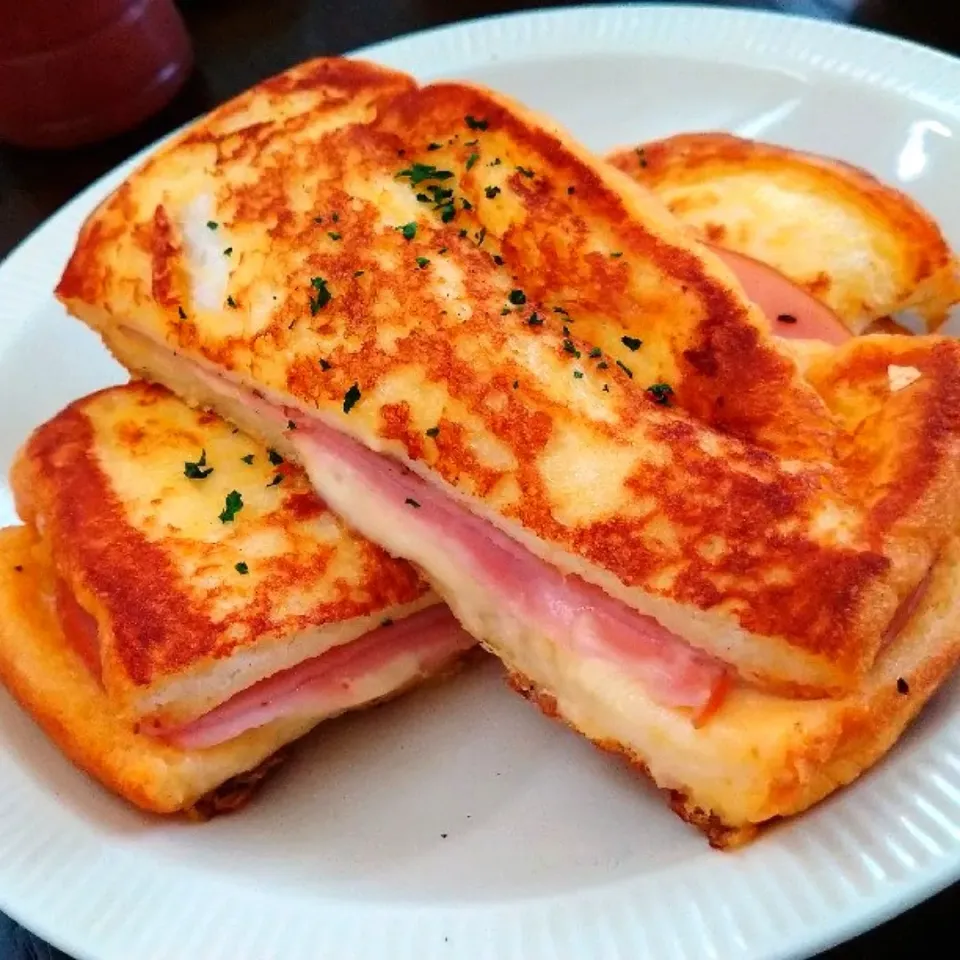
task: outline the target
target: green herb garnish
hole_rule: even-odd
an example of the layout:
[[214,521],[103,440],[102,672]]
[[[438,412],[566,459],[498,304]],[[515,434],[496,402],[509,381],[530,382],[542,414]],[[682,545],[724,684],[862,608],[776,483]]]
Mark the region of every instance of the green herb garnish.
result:
[[207,224],[208,229],[213,230],[217,230],[219,225],[216,221],[208,220],[206,226]]
[[273,478],[270,483],[266,484],[268,488],[277,485],[281,483],[283,479],[283,474],[277,473]]
[[283,457],[277,453],[273,448],[268,449],[268,458],[270,463],[275,466],[282,464],[284,461]]
[[205,448],[201,453],[199,460],[195,462],[184,462],[184,475],[189,479],[200,480],[205,478],[213,472],[213,467],[207,467]]
[[435,426],[430,428],[425,431],[426,436],[433,438],[437,437],[441,429],[437,426]]
[[223,254],[228,257],[232,255],[233,250],[232,246],[228,247],[223,250]]
[[521,166],[517,166],[516,168],[519,173],[524,176],[528,178],[532,178],[536,175],[532,169]]
[[178,315],[181,320],[187,319],[187,315],[182,306],[178,306]]
[[416,186],[423,182],[433,180],[442,181],[453,177],[454,175],[452,171],[438,169],[436,166],[428,164],[414,163],[411,167],[400,171],[396,176],[399,178],[409,178],[411,185]]
[[318,362],[320,367],[323,372],[326,372],[330,370],[332,365],[324,358],[320,358]]
[[237,514],[243,507],[243,502],[241,494],[237,490],[232,490],[226,495],[224,510],[219,514],[219,518],[222,523],[232,522]]
[[329,231],[328,236],[331,240],[335,241],[339,241],[342,236],[339,232]]
[[397,229],[401,231],[405,240],[409,241],[415,238],[417,231],[417,224],[414,222],[410,222],[397,228]]
[[598,347],[593,347],[589,353],[589,357],[593,358],[597,358],[601,356],[603,351]]
[[426,267],[430,262],[428,258],[421,256],[416,258],[416,262],[419,268],[422,269]]
[[328,304],[333,297],[328,288],[326,279],[319,277],[313,277],[310,282],[312,287],[318,292],[310,297],[310,305],[311,315],[316,315],[317,312]]
[[582,355],[575,345],[570,339],[564,339],[562,344],[564,351],[578,358]]
[[544,321],[542,317],[536,312],[532,313],[527,322],[531,326],[535,326],[542,325]]
[[227,306],[232,308],[236,308],[237,304],[232,295],[227,295],[226,302]]
[[474,152],[475,153],[471,153],[466,162],[466,170],[469,171],[475,164],[479,158],[479,154]]
[[357,383],[354,383],[348,390],[344,396],[343,405],[343,411],[346,415],[354,407],[361,397],[361,392]]
[[255,458],[253,454],[249,454],[242,457],[242,461],[248,465],[252,464]]
[[249,570],[247,563],[243,561],[241,561],[235,564],[235,569],[239,574],[244,575],[248,574]]
[[577,379],[582,379],[584,375],[583,372],[579,371],[580,370],[575,370],[573,376]]
[[670,397],[674,395],[672,387],[666,383],[660,382],[647,387],[645,392],[649,394],[656,404],[667,406],[670,401]]
[[484,131],[488,129],[488,121],[485,119],[478,119],[468,114],[465,118],[466,125],[472,130],[479,130]]
[[626,347],[632,351],[636,351],[642,344],[642,340],[628,336],[622,336],[621,341]]
[[526,303],[526,297],[523,291],[519,289],[513,289],[508,296],[508,299],[510,303],[516,306],[522,305]]
[[405,504],[409,505],[416,509],[419,509],[421,505],[419,502],[412,498],[406,498]]
[[629,378],[633,379],[633,374],[632,370],[625,365],[622,361],[618,360],[616,362],[617,366],[621,368],[626,374]]

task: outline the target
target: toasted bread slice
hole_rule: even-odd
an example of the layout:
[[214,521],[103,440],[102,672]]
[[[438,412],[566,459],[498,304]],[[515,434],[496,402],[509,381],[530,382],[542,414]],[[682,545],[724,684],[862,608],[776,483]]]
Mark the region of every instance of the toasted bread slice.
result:
[[[39,536],[29,526],[0,529],[0,680],[71,761],[118,795],[144,810],[160,814],[185,813],[196,820],[241,809],[286,757],[286,747],[325,718],[307,712],[280,718],[216,745],[200,749],[183,749],[141,732],[121,713],[66,634],[56,612],[59,577]],[[412,675],[402,684],[391,683],[392,677],[383,676],[379,687],[369,686],[370,699],[350,707],[369,706],[397,696],[427,679],[438,679],[456,670],[468,654],[463,649],[447,659],[430,677]]]
[[923,316],[929,329],[936,329],[960,297],[960,271],[954,254],[932,216],[907,195],[883,183],[864,170],[831,158],[726,134],[727,133],[685,133],[609,154],[608,161],[654,192],[678,218],[695,228],[701,238],[772,265],[830,308],[857,334],[876,321],[908,309]]
[[[57,576],[36,533],[27,527],[0,529],[0,680],[71,761],[135,805],[155,813],[172,813],[198,807],[202,811],[224,809],[216,790],[232,778],[258,768],[284,746],[304,734],[317,721],[304,717],[290,718],[250,731],[231,741],[205,750],[183,751],[148,736],[135,733],[130,723],[117,716],[110,700],[82,658],[66,639],[54,610]],[[230,787],[219,796],[231,793],[234,808],[251,793],[248,789],[238,796]]]
[[387,618],[400,619],[437,601],[411,566],[349,532],[318,498],[301,471],[212,414],[192,409],[164,389],[139,382],[103,391],[75,402],[34,432],[17,457],[10,477],[21,518],[37,529],[70,596],[94,619],[99,645],[94,656],[106,693],[117,711],[168,723],[183,723],[201,715],[262,678],[362,636]]
[[[799,695],[837,695],[854,690],[868,672],[896,613],[926,572],[904,558],[919,543],[928,563],[954,529],[927,522],[897,527],[897,515],[871,507],[877,456],[857,457],[858,441],[774,338],[731,274],[645,190],[591,156],[555,127],[495,93],[457,84],[438,84],[380,100],[370,120],[334,107],[382,72],[351,61],[318,61],[293,69],[285,84],[313,88],[332,105],[316,121],[291,100],[273,121],[242,128],[224,119],[273,101],[276,80],[246,94],[224,114],[215,111],[151,159],[87,221],[57,292],[70,311],[96,329],[121,361],[306,460],[311,429],[330,428],[390,457],[563,573],[581,577],[733,668],[743,681]],[[937,442],[924,448],[928,478],[912,493],[901,480],[917,476],[913,465],[896,460],[881,480],[904,488],[898,509],[910,510],[953,475],[960,410],[949,405],[960,345],[933,339],[918,342],[943,368],[921,392],[905,394],[910,429],[936,421]],[[423,549],[396,523],[387,530],[385,505],[345,486],[334,462],[311,471],[313,483],[357,529],[420,563],[437,584],[450,579],[442,551]],[[903,429],[899,407],[885,405],[875,428],[893,438]]]
[[540,637],[500,635],[490,647],[507,666],[513,686],[548,715],[562,720],[604,749],[622,756],[663,790],[673,811],[703,832],[716,848],[735,848],[753,839],[760,828],[805,810],[853,781],[875,764],[895,745],[901,734],[960,661],[960,540],[954,537],[933,566],[928,589],[900,633],[878,659],[857,692],[843,699],[804,701],[784,698],[741,687],[732,692],[709,723],[697,730],[679,713],[664,709],[622,671],[597,661],[584,662],[547,648]]

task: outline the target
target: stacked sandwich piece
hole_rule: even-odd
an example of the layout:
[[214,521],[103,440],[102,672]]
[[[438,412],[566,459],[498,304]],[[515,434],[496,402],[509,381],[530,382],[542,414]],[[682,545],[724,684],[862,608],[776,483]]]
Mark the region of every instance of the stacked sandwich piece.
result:
[[[305,470],[315,491],[350,528],[420,570],[469,634],[502,660],[516,688],[600,745],[624,754],[671,794],[673,807],[722,847],[744,842],[766,821],[802,810],[862,772],[888,749],[960,657],[956,630],[960,447],[960,346],[945,338],[873,336],[845,341],[833,317],[832,343],[799,341],[788,351],[733,271],[643,186],[580,148],[565,132],[500,95],[458,83],[418,87],[410,78],[359,61],[319,60],[300,66],[223,106],[153,156],[87,220],[56,293],[70,312],[99,332],[111,352],[134,373],[220,415]],[[429,604],[412,573],[400,604]],[[938,276],[941,302],[953,295],[952,257]],[[803,296],[777,274],[772,298]],[[214,594],[228,571],[222,564],[203,581]],[[376,553],[397,578],[409,567]],[[194,730],[195,708],[172,720]],[[446,654],[465,646],[455,632]]]

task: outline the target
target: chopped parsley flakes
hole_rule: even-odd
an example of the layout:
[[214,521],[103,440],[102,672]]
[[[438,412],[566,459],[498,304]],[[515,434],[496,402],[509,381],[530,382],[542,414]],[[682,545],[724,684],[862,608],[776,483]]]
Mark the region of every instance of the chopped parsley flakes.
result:
[[273,478],[270,483],[267,484],[267,487],[275,486],[281,483],[283,479],[283,474],[277,473]]
[[543,325],[543,319],[537,312],[533,312],[527,321],[528,325],[533,326]]
[[419,502],[412,498],[406,498],[404,503],[418,510],[421,506]]
[[415,238],[417,231],[417,226],[416,222],[410,222],[408,223],[397,228],[397,229],[401,231],[405,240],[410,241]]
[[282,464],[284,461],[283,457],[277,453],[273,448],[268,449],[268,458],[270,463],[275,466]]
[[328,288],[326,279],[319,277],[313,277],[310,282],[312,287],[317,291],[315,295],[311,295],[310,300],[310,305],[311,315],[316,315],[317,312],[328,304],[333,297]]
[[209,220],[211,221],[207,221],[207,225],[208,229],[213,230],[217,230],[219,225],[216,221]]
[[236,308],[237,304],[232,295],[227,295],[226,302],[227,306],[232,308]]
[[427,258],[422,256],[416,257],[416,262],[419,268],[422,269],[426,267],[431,261]]
[[433,151],[441,149],[441,144],[436,142],[432,142],[428,144],[426,149],[429,151]]
[[332,366],[326,359],[320,358],[318,362],[320,367],[323,372],[326,372],[330,370]]
[[471,115],[466,115],[465,120],[468,129],[484,131],[488,129],[488,121],[484,118],[477,119]]
[[213,472],[213,467],[207,467],[206,453],[204,448],[201,453],[199,460],[195,462],[184,462],[184,475],[189,479],[199,480],[204,479]]
[[343,411],[346,415],[354,407],[361,397],[361,392],[357,383],[354,383],[345,394],[343,402]]
[[235,518],[236,514],[243,508],[243,502],[241,494],[237,490],[232,490],[226,495],[224,509],[219,515],[219,518],[222,523],[232,522]]
[[573,376],[577,379],[582,379],[584,375],[582,371],[576,370],[575,369]]
[[629,368],[619,360],[616,361],[617,366],[621,368],[628,377],[632,379],[633,377],[633,371]]
[[251,465],[255,459],[254,454],[248,454],[241,458],[243,462],[247,464],[247,465]]
[[223,250],[223,254],[228,257],[232,256],[233,249],[231,245],[230,247],[228,247]]
[[517,166],[516,168],[519,173],[525,177],[532,178],[536,175],[532,169],[521,166]]
[[501,188],[497,186],[490,185],[485,188],[485,196],[489,199],[493,199],[501,192]]
[[592,358],[597,358],[601,356],[603,351],[598,347],[593,347],[588,354]]
[[244,575],[249,574],[249,569],[247,563],[243,561],[241,561],[235,564],[235,569],[239,574]]
[[331,240],[335,241],[339,241],[342,236],[339,232],[331,231],[328,232],[328,236]]
[[670,397],[675,393],[669,384],[660,382],[647,387],[646,391],[655,402],[660,405],[668,405],[670,401]]
[[479,154],[475,152],[471,153],[466,162],[466,170],[469,171],[475,164],[479,158]]
[[570,339],[564,339],[562,344],[564,351],[572,355],[577,358],[578,358],[582,355],[575,345]]
[[423,182],[433,180],[442,181],[453,177],[453,172],[448,170],[440,170],[434,165],[418,163],[414,163],[411,167],[400,171],[396,176],[399,178],[408,178],[412,186],[416,186]]
[[181,320],[187,319],[187,315],[182,306],[178,306],[178,315]]
[[516,306],[522,305],[526,303],[526,297],[523,291],[519,289],[512,289],[508,296],[508,299],[510,303]]
[[621,338],[621,342],[632,351],[636,351],[642,344],[642,340],[625,335]]
[[437,426],[435,426],[430,428],[425,431],[426,436],[433,438],[437,437],[441,429]]
[[364,275],[365,270],[358,270],[353,273],[354,278],[358,278]]

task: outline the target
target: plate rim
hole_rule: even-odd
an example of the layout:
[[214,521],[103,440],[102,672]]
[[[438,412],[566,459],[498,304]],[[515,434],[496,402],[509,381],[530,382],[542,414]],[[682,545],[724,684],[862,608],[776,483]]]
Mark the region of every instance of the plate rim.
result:
[[[952,74],[956,94],[948,98],[932,97],[938,108],[960,119],[960,61],[948,54],[866,28],[769,11],[724,8],[703,4],[660,4],[579,6],[509,13],[457,22],[412,32],[354,50],[344,55],[381,60],[420,75],[436,76],[457,71],[416,68],[417,47],[430,43],[473,47],[472,57],[457,65],[462,69],[511,60],[493,54],[491,37],[517,31],[561,32],[565,42],[592,52],[611,52],[611,43],[604,47],[584,26],[595,28],[598,21],[627,26],[634,36],[647,27],[645,55],[661,55],[654,41],[675,31],[678,20],[694,33],[705,34],[708,26],[721,37],[737,28],[750,30],[750,41],[739,48],[733,61],[761,65],[752,45],[759,38],[769,52],[778,43],[788,46],[792,40],[824,43],[833,50],[850,43],[857,51],[833,56],[848,57],[847,65],[826,62],[821,54],[791,50],[783,65],[803,66],[812,72],[839,73],[902,96],[910,96],[928,82],[901,78],[901,73],[889,63],[850,67],[862,58],[881,60],[893,50],[898,58],[923,67],[918,74]],[[511,918],[526,929],[536,950],[525,953],[525,958],[545,952],[563,930],[572,935],[573,928],[564,914],[571,904],[618,913],[614,933],[607,932],[607,944],[618,949],[640,942],[621,900],[624,887],[637,891],[650,884],[634,879],[572,895],[521,900],[507,908],[478,903],[461,908],[444,905],[418,909],[406,905],[401,912],[389,907],[376,908],[378,915],[394,922],[395,930],[405,926],[410,934],[433,916],[451,930],[467,931],[467,914],[483,913],[490,923],[521,911],[523,916]],[[825,925],[821,919],[814,930],[777,948],[758,953],[740,937],[744,955],[769,960],[808,955],[840,943],[910,908],[960,879],[960,832],[947,855],[934,865],[919,868],[853,901],[854,906],[832,914]],[[79,960],[119,960],[129,956],[113,934],[90,935],[81,922],[68,931],[49,904],[50,896],[18,896],[11,862],[29,860],[28,847],[21,841],[17,858],[0,854],[0,909],[42,937]],[[176,135],[176,130],[133,155],[80,192],[25,237],[0,262],[0,293],[20,271],[30,276],[30,258],[60,229],[72,245],[75,228],[112,187],[168,138]],[[307,901],[286,912],[292,928],[315,934],[314,925],[304,925],[301,911],[310,905],[310,912],[328,925],[337,957],[372,957],[389,955],[376,949],[390,942],[381,936],[363,937],[364,920],[373,908],[347,906],[346,912],[353,911],[354,921],[344,921],[342,904],[328,901],[320,905]],[[191,939],[209,958],[236,955],[236,946],[210,923],[198,923]],[[699,918],[711,948],[724,936],[726,945],[738,935],[735,922],[718,930],[715,918]],[[28,322],[31,309],[50,301],[51,289],[42,287],[26,300],[16,332]],[[738,854],[711,854],[725,863],[715,871],[736,880]],[[433,950],[415,948],[417,956],[450,955],[439,937]],[[213,887],[226,900],[238,901],[235,889],[216,880]],[[13,805],[8,797],[0,798],[0,824],[4,823]],[[66,858],[59,869],[69,877],[78,857]],[[11,853],[5,832],[0,828],[0,852]],[[143,877],[130,876],[131,887],[143,889]],[[687,943],[676,956],[693,956]],[[954,724],[954,738],[960,745],[960,724]],[[960,793],[951,801],[960,814]],[[563,55],[554,49],[546,58],[555,59]],[[886,75],[883,83],[876,83],[877,74]],[[0,338],[0,357],[6,350]],[[274,924],[284,920],[275,913]],[[400,912],[409,916],[402,924]],[[930,98],[928,85],[922,95]],[[130,928],[129,920],[118,927]],[[688,888],[695,893],[696,881]]]

